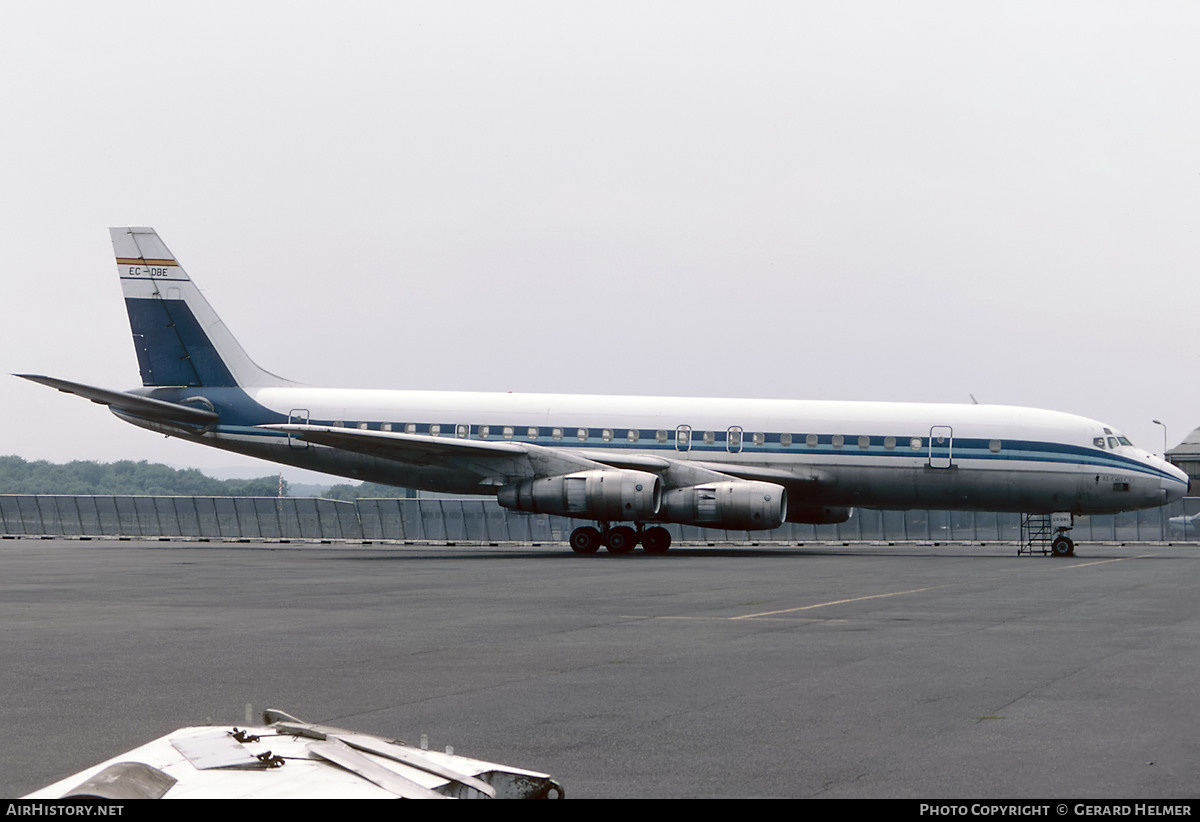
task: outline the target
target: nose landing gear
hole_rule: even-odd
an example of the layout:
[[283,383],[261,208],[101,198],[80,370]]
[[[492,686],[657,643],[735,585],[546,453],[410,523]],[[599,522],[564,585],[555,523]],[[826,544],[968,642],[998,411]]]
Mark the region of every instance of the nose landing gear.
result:
[[1058,557],[1064,557],[1073,556],[1075,552],[1075,546],[1073,540],[1061,532],[1051,541],[1051,555]]
[[1021,524],[1021,538],[1017,555],[1039,553],[1056,557],[1070,557],[1075,555],[1075,543],[1067,534],[1073,527],[1073,518],[1071,514],[1040,514],[1023,516]]

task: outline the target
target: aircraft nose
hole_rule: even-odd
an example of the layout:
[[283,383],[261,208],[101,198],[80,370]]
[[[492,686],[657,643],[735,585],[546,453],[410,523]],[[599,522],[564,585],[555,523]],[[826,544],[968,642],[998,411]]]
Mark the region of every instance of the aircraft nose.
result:
[[1189,487],[1189,478],[1184,472],[1174,465],[1167,464],[1165,468],[1171,474],[1171,478],[1164,478],[1161,483],[1163,490],[1166,504],[1172,503],[1184,497]]

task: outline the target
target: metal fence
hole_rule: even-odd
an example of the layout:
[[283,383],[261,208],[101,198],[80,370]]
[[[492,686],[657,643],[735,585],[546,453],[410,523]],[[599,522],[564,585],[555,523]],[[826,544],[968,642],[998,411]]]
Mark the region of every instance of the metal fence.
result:
[[[316,540],[380,540],[450,542],[562,542],[581,521],[557,516],[524,514],[501,508],[494,499],[367,499],[349,502],[310,498],[0,495],[0,534],[7,536],[71,536],[166,537],[233,540],[311,539]],[[677,543],[726,543],[857,541],[1015,542],[1019,539],[1020,515],[930,510],[878,511],[858,508],[848,522],[832,525],[787,524],[773,531],[727,531],[672,524],[666,526]],[[1187,498],[1162,509],[1075,518],[1075,541],[1117,541],[1200,540],[1200,498]]]
[[307,498],[14,495],[0,495],[0,532],[6,535],[176,537],[222,539],[356,539],[362,536],[354,503]]

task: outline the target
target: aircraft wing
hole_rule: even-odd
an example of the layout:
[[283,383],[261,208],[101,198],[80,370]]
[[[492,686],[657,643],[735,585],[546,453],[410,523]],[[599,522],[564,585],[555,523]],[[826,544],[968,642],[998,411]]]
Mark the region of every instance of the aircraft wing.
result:
[[806,468],[791,470],[760,466],[703,461],[676,460],[653,455],[616,453],[600,455],[589,455],[595,461],[611,467],[639,470],[657,473],[685,472],[695,479],[691,482],[668,483],[668,485],[684,485],[717,480],[738,479],[776,483],[793,488],[813,488],[832,481],[826,473],[817,469]]
[[773,468],[768,466],[738,465],[716,462],[700,462],[699,465],[737,479],[778,483],[794,489],[802,487],[812,490],[819,486],[832,483],[832,478],[823,470],[805,467],[792,470]]
[[380,736],[304,722],[278,710],[265,711],[262,725],[245,727],[205,726],[183,728],[25,796],[26,800],[130,799],[267,798],[280,799],[383,798],[462,799],[563,798],[563,787],[548,774],[417,747]]
[[449,465],[481,475],[491,484],[504,484],[513,480],[562,474],[602,467],[593,460],[571,454],[563,450],[534,444],[505,441],[489,441],[304,424],[276,424],[259,426],[264,429],[284,432],[309,442],[363,454],[415,465]]
[[526,454],[528,450],[524,444],[504,441],[488,441],[339,427],[302,424],[276,424],[259,426],[265,429],[286,432],[306,441],[375,456],[422,465],[456,456],[493,457],[509,458]]
[[599,455],[528,442],[496,441],[301,424],[275,424],[260,427],[291,434],[309,442],[415,465],[425,465],[453,463],[458,467],[467,467],[500,483],[532,477],[550,476],[605,467],[639,470],[661,475],[667,487],[684,487],[701,483],[734,479],[779,483],[794,489],[811,491],[829,479],[818,470],[806,469],[800,472],[766,467],[680,460],[647,454],[613,453]]
[[54,388],[62,392],[77,395],[119,411],[138,417],[166,422],[206,426],[218,421],[218,414],[208,409],[164,401],[138,395],[101,388],[40,375],[16,374],[15,376]]

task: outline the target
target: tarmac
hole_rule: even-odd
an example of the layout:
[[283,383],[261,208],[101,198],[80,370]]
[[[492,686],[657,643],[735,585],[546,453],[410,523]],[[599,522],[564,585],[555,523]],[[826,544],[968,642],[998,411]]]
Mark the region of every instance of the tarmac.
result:
[[434,748],[550,773],[569,797],[1050,798],[1194,798],[1200,795],[1200,596],[1200,546],[1079,546],[1076,558],[1018,557],[1009,545],[676,547],[666,556],[574,556],[564,546],[324,545],[20,539],[0,541],[0,703],[6,732],[0,750],[0,796],[17,797],[184,725],[244,723],[271,706],[308,720],[414,741],[425,733]]

